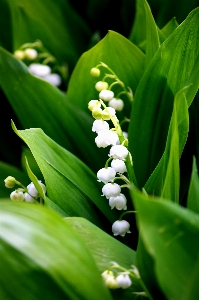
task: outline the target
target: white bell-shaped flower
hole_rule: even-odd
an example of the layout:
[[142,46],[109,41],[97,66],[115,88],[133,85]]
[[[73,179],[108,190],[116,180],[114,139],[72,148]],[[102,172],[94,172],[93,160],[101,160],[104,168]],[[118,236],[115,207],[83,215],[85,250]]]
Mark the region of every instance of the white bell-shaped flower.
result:
[[48,65],[44,65],[36,63],[33,63],[29,65],[29,69],[32,74],[39,77],[44,77],[50,74],[51,73],[51,69]]
[[99,98],[102,100],[106,101],[110,101],[114,96],[114,93],[112,91],[105,89],[103,89],[99,94]]
[[127,208],[127,200],[124,194],[120,193],[118,196],[114,197],[110,197],[109,200],[109,204],[111,208],[111,209],[115,208],[119,210],[126,210]]
[[22,202],[24,199],[24,193],[21,191],[15,190],[17,191],[13,191],[10,195],[10,199],[15,202]]
[[107,90],[108,88],[108,83],[106,82],[100,81],[95,84],[95,89],[99,92],[101,92],[103,90]]
[[125,146],[121,145],[115,145],[111,147],[110,151],[109,156],[114,158],[115,159],[119,159],[124,160],[126,158],[128,154],[128,150]]
[[61,76],[59,74],[55,73],[50,73],[52,74],[49,74],[43,77],[43,79],[55,86],[60,86],[62,81]]
[[107,200],[108,199],[111,197],[115,197],[119,195],[121,191],[121,187],[118,184],[114,183],[108,183],[104,185],[102,189],[103,196],[106,196]]
[[106,286],[111,289],[115,289],[118,288],[118,284],[112,271],[107,270],[105,271],[101,274],[101,275],[103,279]]
[[110,100],[108,104],[110,108],[111,107],[113,108],[117,111],[122,111],[123,107],[124,107],[124,103],[122,99],[120,99],[114,98]]
[[36,202],[36,199],[32,197],[32,196],[27,193],[25,193],[24,198],[26,202],[28,202],[33,203],[31,202]]
[[97,137],[95,138],[95,142],[97,146],[97,147],[102,148],[100,147],[104,148],[110,145],[116,145],[117,141],[119,140],[118,135],[114,132],[107,129],[103,129],[105,130],[100,130]]
[[101,105],[101,104],[99,100],[92,100],[91,101],[90,100],[88,104],[88,108],[91,112],[95,107],[99,107],[100,109]]
[[126,289],[127,288],[131,286],[132,284],[132,282],[128,274],[126,274],[124,273],[119,275],[115,278],[118,284],[118,288]]
[[105,129],[109,130],[109,125],[106,121],[102,120],[96,120],[93,122],[92,131],[98,133],[100,133],[98,132]]
[[129,229],[130,229],[130,224],[125,220],[118,220],[114,222],[112,226],[112,231],[114,236],[120,235],[121,236],[125,236],[126,233],[131,233]]
[[99,182],[103,182],[105,184],[109,183],[107,182],[112,182],[115,177],[116,173],[116,172],[113,168],[109,167],[108,168],[104,168],[100,169],[97,173],[97,177]]
[[117,173],[121,173],[122,174],[127,171],[126,166],[124,161],[120,159],[113,159],[111,162],[111,166]]

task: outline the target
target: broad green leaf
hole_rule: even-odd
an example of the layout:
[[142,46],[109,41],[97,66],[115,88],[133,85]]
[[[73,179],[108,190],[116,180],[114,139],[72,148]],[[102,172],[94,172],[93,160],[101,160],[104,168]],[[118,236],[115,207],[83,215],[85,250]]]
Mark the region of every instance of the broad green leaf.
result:
[[67,63],[71,66],[74,66],[80,55],[86,48],[90,33],[85,23],[72,8],[69,3],[69,1],[61,0],[57,1],[49,0],[47,4],[38,0],[30,1],[22,0],[8,0],[12,18],[13,42],[13,46],[14,50],[18,49],[22,44],[36,41],[37,39],[41,40],[46,48],[57,58],[59,62],[63,62]]
[[105,215],[108,220],[112,222],[118,217],[118,214],[110,210],[107,199],[101,197],[100,185],[97,181],[95,174],[82,162],[76,157],[66,150],[57,144],[51,139],[40,129],[33,129],[18,131],[14,128],[15,132],[24,140],[30,149],[44,177],[47,190],[47,196],[67,214],[70,216],[80,216],[85,218],[97,225],[103,227],[106,225],[106,221],[104,221],[102,216]]
[[[101,273],[108,269],[112,264],[112,262],[116,262],[121,266],[127,269],[130,269],[132,265],[135,265],[135,252],[130,248],[126,246],[97,227],[83,218],[74,218],[66,218],[64,219],[81,237],[88,246],[89,244],[89,249]],[[133,292],[137,292],[144,291],[140,285],[139,280],[134,280],[132,285],[129,289],[123,290],[119,289],[112,293],[114,299],[137,299],[136,295],[132,295]]]
[[192,272],[191,276],[188,276],[187,283],[184,296],[183,299],[184,300],[197,299],[199,294],[199,287],[198,283],[199,271],[199,259],[197,259],[196,263],[195,263],[193,272]]
[[194,157],[193,163],[191,179],[188,194],[187,204],[187,208],[188,208],[192,210],[197,213],[199,213],[199,181],[198,172],[196,164],[196,161]]
[[70,151],[74,153],[95,170],[98,170],[103,166],[99,158],[100,156],[105,157],[102,150],[97,148],[94,141],[95,135],[91,130],[92,126],[93,118],[81,110],[78,105],[73,104],[73,98],[70,102],[63,93],[57,88],[41,79],[32,76],[28,71],[27,67],[2,48],[0,48],[0,66],[1,70],[0,75],[0,84],[7,96],[9,101],[13,108],[23,128],[42,128],[45,132],[49,136],[58,143]]
[[138,45],[144,41],[146,40],[146,18],[145,11],[143,7],[143,0],[139,1],[140,0],[136,0],[136,6],[134,22],[131,30],[129,38],[130,40],[131,41],[137,45]]
[[177,113],[177,108],[174,101],[174,107],[171,124],[171,128],[170,137],[167,141],[166,150],[164,154],[164,169],[163,173],[165,173],[163,185],[161,196],[164,198],[172,200],[175,202],[179,202],[179,195],[180,179],[179,158],[180,160],[179,145],[178,120],[177,116],[178,112]]
[[[88,110],[88,102],[93,99],[99,99],[99,93],[95,89],[95,83],[103,78],[104,72],[107,73],[107,70],[100,69],[103,75],[95,79],[90,75],[90,70],[101,62],[103,62],[111,68],[125,85],[130,87],[134,92],[142,76],[144,68],[144,63],[145,55],[132,43],[121,35],[110,30],[109,33],[98,44],[88,51],[83,54],[77,64],[70,79],[68,87],[67,96],[69,100],[73,102],[73,104],[81,108],[88,113],[91,114]],[[128,117],[130,108],[131,107],[126,98],[124,98],[126,105],[125,113]]]
[[[0,246],[1,258],[0,293],[3,300],[17,299],[15,300],[28,299],[32,300],[41,299],[55,299],[59,300],[66,299],[75,300],[80,299],[91,300],[112,299],[109,292],[104,285],[100,277],[100,274],[92,257],[86,245],[75,231],[55,213],[41,206],[27,203],[16,203],[1,202],[1,219]],[[12,288],[10,288],[10,281],[12,281]]]
[[135,172],[140,188],[144,185],[158,163],[165,149],[166,139],[173,107],[174,96],[183,88],[192,84],[185,92],[186,99],[189,107],[198,89],[199,83],[199,40],[195,38],[199,33],[199,9],[194,9],[187,18],[170,36],[159,48],[141,80],[137,89],[132,107],[131,120],[129,130],[129,149],[133,158]]
[[81,218],[74,217],[70,218],[66,218],[64,219],[81,237],[85,242],[85,243],[89,245],[89,248],[101,273],[105,270],[110,266],[113,261],[117,263],[125,268],[130,268],[135,262],[135,251],[125,245],[119,241],[109,235],[85,219]]
[[160,43],[159,42],[159,38],[156,24],[152,14],[149,6],[146,0],[137,0],[136,5],[136,16],[134,25],[130,36],[130,40],[134,41],[139,41],[141,38],[140,42],[146,40],[146,53],[145,68],[147,68],[151,60],[159,47]]
[[147,250],[153,259],[158,282],[167,299],[175,299],[177,300],[184,299],[183,296],[186,289],[188,278],[193,275],[195,263],[199,253],[198,249],[199,229],[199,215],[176,204],[165,200],[161,198],[148,197],[137,191],[132,191],[134,202],[137,212],[136,217],[137,215],[138,226],[140,230],[140,234]]
[[179,160],[183,150],[187,138],[189,127],[189,120],[187,102],[184,93],[190,87],[186,87],[179,91],[176,96],[174,102],[173,114],[172,114],[165,150],[162,157],[159,162],[157,166],[152,174],[149,178],[145,186],[146,191],[150,194],[161,195],[165,198],[178,202],[179,192],[179,182],[180,178],[179,169]]
[[154,266],[154,261],[146,249],[146,248],[142,240],[142,237],[139,235],[138,245],[136,251],[136,258],[135,262],[136,266],[138,269],[141,277],[151,296],[154,300],[156,299],[167,300],[160,289],[159,285],[156,278]]
[[[12,176],[16,178],[16,180],[20,182],[25,185],[30,183],[29,179],[26,172],[24,172],[14,166],[8,164],[4,162],[0,162],[0,198],[9,198],[10,194],[14,189],[15,188],[11,189],[7,188],[6,189],[4,181],[8,176]],[[18,188],[18,186],[14,187],[17,188]]]

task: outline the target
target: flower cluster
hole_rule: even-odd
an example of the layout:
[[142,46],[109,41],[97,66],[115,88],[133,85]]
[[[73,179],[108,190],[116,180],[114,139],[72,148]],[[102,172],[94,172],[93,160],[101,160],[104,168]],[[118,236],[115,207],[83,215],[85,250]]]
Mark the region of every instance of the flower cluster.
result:
[[[129,181],[123,174],[127,171],[126,160],[129,154],[129,152],[127,148],[128,142],[122,131],[116,114],[116,110],[122,110],[124,105],[123,100],[114,97],[114,93],[111,89],[115,84],[119,84],[123,87],[123,83],[114,75],[110,76],[116,80],[110,85],[104,80],[96,82],[95,88],[99,93],[99,100],[92,100],[88,103],[88,107],[91,112],[95,120],[92,127],[92,131],[97,133],[95,140],[97,147],[102,148],[110,147],[108,156],[109,156],[104,168],[101,168],[97,173],[97,177],[98,181],[103,183],[104,185],[102,189],[102,196],[104,196],[108,199],[111,209],[123,210],[127,210],[127,200],[125,195],[121,191],[122,186],[116,183],[115,180],[119,179],[129,183]],[[114,236],[119,235],[123,236],[127,233],[131,233],[129,229],[130,225],[127,221],[119,220],[113,224],[112,229]],[[91,69],[91,75],[97,78],[100,74],[100,71],[97,67]],[[109,122],[113,124],[113,128],[110,128]],[[109,107],[106,106],[104,102],[108,102]],[[111,166],[108,166],[109,161],[111,161]]]
[[14,52],[14,56],[19,59],[24,61],[27,65],[31,74],[33,74],[33,75],[41,78],[55,86],[59,87],[62,83],[62,81],[66,79],[67,75],[67,70],[66,66],[62,65],[62,66],[58,65],[58,64],[54,56],[53,56],[44,48],[42,43],[40,42],[42,41],[37,41],[34,43],[29,43],[22,45],[19,49]]
[[[22,186],[22,188],[19,188],[14,191],[10,194],[10,199],[15,202],[21,202],[25,200],[27,202],[36,202],[39,197],[39,193],[32,181],[27,187],[25,187],[13,177],[12,176],[8,176],[4,181],[7,188],[12,188],[16,185],[15,184]],[[41,187],[43,189],[44,195],[46,192],[46,186],[39,180],[38,182]]]
[[[140,281],[143,287],[144,287],[144,285],[140,276],[140,274],[136,266],[132,265],[130,269],[127,269],[121,266],[117,263],[115,262],[111,262],[112,265],[106,270],[101,274],[103,280],[105,285],[110,289],[115,289],[120,288],[125,289],[129,288],[132,284],[132,280]],[[148,296],[145,290],[141,292],[134,292],[135,295],[141,295],[146,297]]]

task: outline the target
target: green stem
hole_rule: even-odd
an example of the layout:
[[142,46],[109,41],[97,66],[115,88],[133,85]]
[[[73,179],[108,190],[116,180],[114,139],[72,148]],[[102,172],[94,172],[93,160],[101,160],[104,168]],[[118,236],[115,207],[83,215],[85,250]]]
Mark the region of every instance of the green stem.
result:
[[122,221],[124,215],[131,213],[137,213],[137,211],[126,211],[124,212],[120,215],[120,216],[119,220]]

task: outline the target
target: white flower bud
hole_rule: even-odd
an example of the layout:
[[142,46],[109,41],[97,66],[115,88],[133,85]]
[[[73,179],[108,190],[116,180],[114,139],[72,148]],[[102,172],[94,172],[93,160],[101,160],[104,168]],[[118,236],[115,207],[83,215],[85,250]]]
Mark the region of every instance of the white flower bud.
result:
[[50,74],[51,72],[51,68],[49,66],[36,63],[33,63],[29,65],[29,69],[32,74],[39,77],[44,77]]
[[116,112],[114,108],[110,107],[106,107],[103,111],[102,114],[102,118],[105,120],[110,120],[112,116],[115,116]]
[[96,100],[91,100],[88,104],[88,108],[91,112],[96,106],[100,108],[101,106],[101,105],[100,101]]
[[33,60],[38,56],[38,52],[34,49],[28,48],[24,50],[25,58],[29,60]]
[[97,173],[97,177],[99,182],[103,182],[105,184],[109,182],[112,182],[115,177],[116,173],[114,169],[110,167],[106,168],[104,168],[100,169]]
[[107,200],[108,199],[111,197],[115,197],[119,195],[121,191],[121,187],[118,184],[114,183],[107,183],[107,185],[106,183],[102,189],[103,196],[106,196]]
[[121,173],[122,174],[127,171],[126,166],[123,160],[119,159],[113,159],[111,163],[111,166],[117,173]]
[[91,76],[95,77],[99,77],[100,75],[100,70],[99,69],[94,67],[94,69],[93,67],[90,71]]
[[115,145],[111,147],[110,151],[109,156],[114,158],[115,159],[119,159],[124,160],[126,158],[128,154],[128,150],[125,146],[121,145]]
[[10,199],[13,201],[18,202],[22,202],[24,199],[24,193],[21,191],[15,190],[17,191],[13,191],[10,195]]
[[123,107],[124,107],[124,103],[122,99],[118,99],[114,98],[110,100],[108,105],[110,106],[108,107],[111,107],[118,111],[122,111]]
[[126,233],[131,233],[129,229],[130,229],[130,224],[125,220],[118,220],[114,222],[112,226],[112,231],[114,236],[120,235],[121,236],[125,236]]
[[10,176],[9,176],[3,181],[5,182],[5,186],[8,188],[13,188],[15,186],[16,180],[14,177]]
[[[33,197],[37,198],[39,195],[39,194],[34,184],[31,182],[27,187],[28,191],[28,195],[29,194]],[[38,181],[40,185],[43,189],[44,193],[46,192],[46,186],[40,181]]]
[[99,92],[101,92],[103,90],[107,90],[108,88],[108,83],[106,82],[100,81],[95,84],[95,89]]
[[109,130],[109,125],[106,121],[102,120],[96,120],[93,122],[92,131],[98,133],[100,133],[98,132],[105,129]]
[[118,196],[114,197],[110,197],[109,200],[109,204],[111,208],[111,209],[115,208],[119,210],[126,210],[127,208],[127,200],[124,194],[120,193]]
[[50,73],[52,74],[49,74],[43,77],[43,79],[55,86],[60,86],[62,81],[61,77],[60,75],[55,73]]
[[36,200],[27,193],[25,193],[24,198],[26,202],[36,202]]
[[114,93],[112,91],[105,89],[103,89],[99,94],[99,98],[105,101],[109,101],[114,97]]
[[107,129],[103,129],[105,130],[100,130],[97,137],[95,138],[95,142],[97,146],[97,147],[101,148],[100,147],[104,148],[110,145],[116,145],[116,144],[118,140],[119,139],[117,134],[114,132]]
[[22,60],[24,59],[25,55],[24,51],[22,50],[16,50],[14,53],[14,55],[17,59]]
[[132,284],[132,282],[128,274],[121,274],[117,276],[116,279],[116,280],[118,284],[118,288],[126,289],[127,288],[131,286]]

